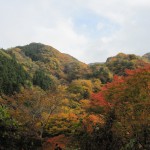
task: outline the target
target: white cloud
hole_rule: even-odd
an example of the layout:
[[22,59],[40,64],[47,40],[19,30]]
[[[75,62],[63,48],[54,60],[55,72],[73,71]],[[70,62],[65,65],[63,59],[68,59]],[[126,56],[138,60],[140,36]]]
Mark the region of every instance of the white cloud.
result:
[[[59,22],[58,22],[56,26],[50,28],[46,28],[40,27],[36,29],[36,35],[35,40],[41,42],[45,43],[46,44],[53,45],[51,46],[57,47],[57,49],[61,50],[61,52],[67,53],[71,54],[70,53],[75,57],[79,57],[81,55],[83,55],[85,49],[84,48],[87,43],[88,43],[88,39],[83,35],[81,33],[81,35],[74,32],[73,27],[73,23],[70,21],[72,20],[63,20]],[[73,49],[70,49],[71,48]]]
[[[31,42],[39,42],[43,43],[48,44],[58,49],[62,52],[68,53],[81,60],[85,62],[105,61],[108,56],[115,55],[121,51],[127,53],[133,53],[141,55],[149,51],[150,43],[149,41],[150,37],[150,32],[149,28],[150,24],[149,16],[150,12],[150,1],[148,0],[87,0],[25,0],[16,0],[12,1],[6,0],[0,0],[0,17],[1,21],[0,26],[0,47],[8,48],[13,46],[20,45],[28,44]],[[87,20],[91,21],[88,24]]]

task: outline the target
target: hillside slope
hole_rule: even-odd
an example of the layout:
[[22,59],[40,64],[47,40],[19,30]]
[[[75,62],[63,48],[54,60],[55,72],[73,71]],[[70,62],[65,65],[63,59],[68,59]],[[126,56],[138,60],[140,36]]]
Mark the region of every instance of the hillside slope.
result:
[[142,56],[143,58],[148,60],[150,63],[150,53],[147,53]]
[[113,75],[125,76],[126,75],[125,70],[128,69],[132,70],[137,68],[142,67],[149,63],[148,58],[149,60],[149,53],[146,54],[142,57],[132,54],[128,54],[120,53],[115,56],[107,58],[107,59],[105,63],[95,63],[89,64],[89,66],[91,70],[91,75],[90,73],[89,78],[96,78],[100,79],[102,83],[106,83],[111,81],[113,77]]
[[57,50],[54,48],[53,47],[38,43],[31,43],[31,44],[23,46],[19,46],[11,49],[9,49],[9,53],[13,56],[14,54],[18,62],[22,64],[31,75],[32,76],[35,72],[36,70],[41,69],[50,74],[56,77],[60,80],[60,79],[64,81],[62,82],[68,81],[72,81],[70,80],[77,79],[83,77],[86,71],[87,73],[88,67],[89,66],[79,61],[73,57],[67,54],[62,53]]
[[3,50],[0,50],[0,94],[2,93],[9,94],[13,94],[11,93],[20,91],[20,88],[21,86],[26,84],[26,80],[29,78],[28,74],[21,65],[17,63],[15,59],[13,58]]
[[39,43],[31,43],[31,44],[23,46],[18,46],[14,48],[9,49],[8,53],[12,55],[13,56],[15,56],[17,61],[24,66],[24,68],[28,71],[32,78],[33,75],[34,77],[35,72],[39,70],[41,70],[53,78],[55,78],[60,81],[59,82],[64,84],[76,79],[85,79],[98,78],[103,83],[105,83],[110,82],[114,74],[121,75],[125,75],[125,70],[128,69],[134,69],[140,67],[142,67],[148,63],[149,63],[150,53],[148,53],[141,57],[133,54],[128,54],[120,53],[115,56],[111,57],[108,58],[105,63],[92,63],[88,65],[84,63],[79,61],[75,58],[67,54],[62,53],[60,52],[56,49],[50,46]]

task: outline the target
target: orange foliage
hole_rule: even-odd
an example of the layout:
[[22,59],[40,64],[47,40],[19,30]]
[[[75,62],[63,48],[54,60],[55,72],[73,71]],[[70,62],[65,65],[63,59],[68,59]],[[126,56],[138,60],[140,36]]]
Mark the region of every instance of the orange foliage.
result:
[[62,134],[63,135],[59,135],[48,139],[44,145],[45,150],[47,148],[49,150],[54,150],[56,144],[58,144],[61,148],[66,149],[64,148],[68,145],[66,144],[69,144],[70,139],[64,135]]
[[94,93],[92,94],[92,98],[91,105],[94,106],[105,106],[109,105],[107,101],[106,101],[102,92],[98,92],[100,93]]
[[102,117],[98,115],[91,114],[91,115],[85,117],[83,121],[83,127],[85,131],[86,129],[86,132],[91,133],[92,133],[94,129],[98,126],[100,126],[104,124],[104,121]]

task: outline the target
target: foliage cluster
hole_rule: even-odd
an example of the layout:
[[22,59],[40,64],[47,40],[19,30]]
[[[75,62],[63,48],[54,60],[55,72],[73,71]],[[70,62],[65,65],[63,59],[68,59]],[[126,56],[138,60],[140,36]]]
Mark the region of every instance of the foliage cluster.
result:
[[18,92],[20,91],[21,86],[25,86],[26,85],[26,81],[29,79],[29,75],[28,74],[21,65],[16,62],[15,58],[11,58],[11,57],[1,50],[0,51],[0,93],[9,94],[13,94],[15,91]]
[[57,142],[65,149],[70,149],[95,150],[99,149],[106,150],[149,149],[150,147],[150,91],[150,67],[148,63],[148,54],[141,58],[134,55],[126,55],[121,53],[114,57],[109,58],[105,63],[100,63],[87,65],[66,54],[61,53],[52,47],[41,44],[33,43],[25,46],[19,46],[8,51],[0,50],[0,130],[0,149],[35,149],[42,144],[53,147]]

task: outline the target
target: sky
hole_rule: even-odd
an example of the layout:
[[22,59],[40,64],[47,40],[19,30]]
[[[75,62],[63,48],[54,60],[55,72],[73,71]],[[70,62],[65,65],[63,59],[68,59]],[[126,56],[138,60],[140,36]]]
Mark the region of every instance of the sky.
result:
[[99,62],[104,62],[108,57],[113,56],[121,52],[128,54],[142,55],[146,53],[150,52],[150,0],[0,0],[0,48],[6,48],[14,47],[20,45],[24,45],[28,44],[32,42],[36,42],[46,44],[51,46],[57,49],[61,52],[69,54],[73,56],[79,60],[86,63]]

